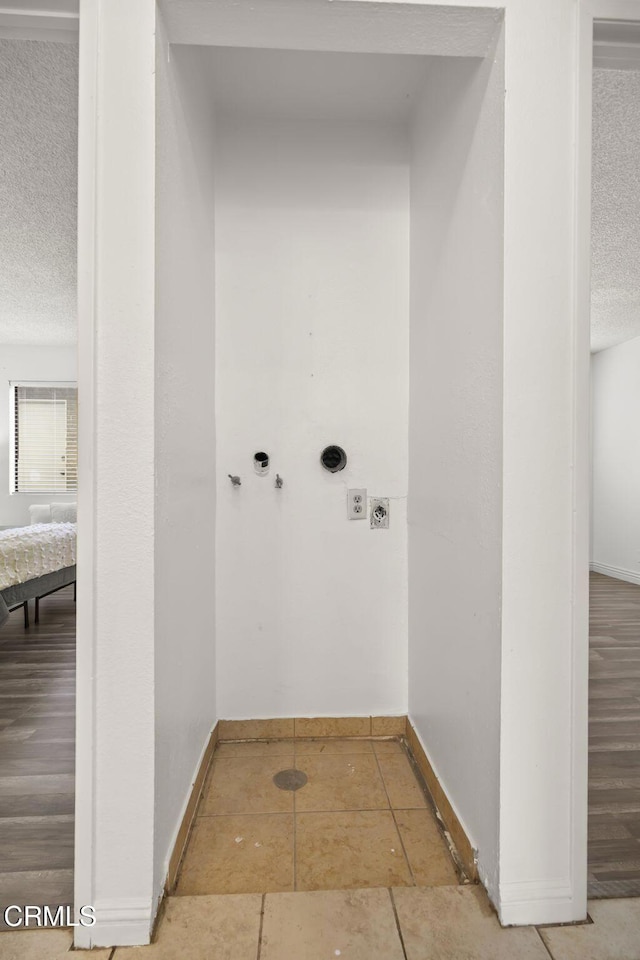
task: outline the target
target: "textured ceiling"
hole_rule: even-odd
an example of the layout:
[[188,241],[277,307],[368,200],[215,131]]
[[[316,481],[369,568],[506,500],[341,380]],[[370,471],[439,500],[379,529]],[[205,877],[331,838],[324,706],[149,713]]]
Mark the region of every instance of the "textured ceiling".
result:
[[592,351],[601,350],[640,335],[640,70],[595,69],[594,74],[593,129],[592,289]]
[[74,343],[76,338],[77,61],[77,45],[24,40],[0,40],[0,126],[2,145],[0,171],[0,343]]
[[[76,338],[77,48],[72,44],[0,39],[0,133],[2,140],[0,182],[0,343],[74,343]],[[597,351],[640,335],[640,70],[595,69],[594,74],[593,177],[592,349]],[[406,58],[407,74],[396,73],[394,86],[386,92],[387,99],[377,109],[393,111],[415,82],[413,58]],[[238,106],[247,92],[241,85],[221,96]],[[277,64],[260,64],[274,68],[267,99],[284,79]],[[221,72],[232,76],[239,62],[226,62]],[[297,94],[287,108],[297,108]]]

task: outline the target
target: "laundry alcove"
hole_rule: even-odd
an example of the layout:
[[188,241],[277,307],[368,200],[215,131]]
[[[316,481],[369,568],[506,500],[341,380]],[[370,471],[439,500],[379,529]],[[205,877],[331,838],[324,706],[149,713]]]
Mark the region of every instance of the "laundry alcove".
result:
[[[503,68],[499,17],[485,10],[446,22],[431,10],[432,30],[417,31],[408,14],[401,27],[379,24],[366,31],[305,24],[294,13],[278,33],[271,21],[222,21],[216,31],[197,18],[197,5],[170,3],[157,39],[156,344],[157,499],[156,516],[156,780],[167,784],[157,799],[156,853],[158,881],[189,777],[206,734],[203,716],[228,720],[321,716],[409,715],[481,856],[481,875],[494,876],[497,858],[500,644]],[[188,638],[190,667],[174,636],[185,629],[170,597],[190,588],[175,544],[182,544],[210,584]],[[346,492],[353,487],[390,501],[388,530],[347,519]],[[335,473],[322,469],[320,453],[333,444],[346,451],[346,467]],[[260,475],[254,468],[255,451],[268,451],[270,472]],[[180,709],[194,716],[193,724],[171,722]]]

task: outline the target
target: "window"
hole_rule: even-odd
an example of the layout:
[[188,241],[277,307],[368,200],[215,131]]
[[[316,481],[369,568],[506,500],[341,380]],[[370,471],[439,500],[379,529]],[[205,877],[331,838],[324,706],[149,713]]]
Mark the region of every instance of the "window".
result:
[[71,492],[77,490],[77,385],[68,383],[11,383],[12,433],[11,484],[12,492],[37,493]]

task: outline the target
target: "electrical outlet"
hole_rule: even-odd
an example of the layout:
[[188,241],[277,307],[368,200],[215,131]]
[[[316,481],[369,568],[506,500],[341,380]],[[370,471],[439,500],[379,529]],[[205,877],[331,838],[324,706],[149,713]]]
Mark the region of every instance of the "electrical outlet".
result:
[[366,489],[349,489],[347,492],[347,516],[349,520],[361,519],[365,519],[367,512],[366,508],[367,504],[367,493]]
[[370,503],[370,525],[371,529],[385,529],[389,527],[389,498],[371,498]]

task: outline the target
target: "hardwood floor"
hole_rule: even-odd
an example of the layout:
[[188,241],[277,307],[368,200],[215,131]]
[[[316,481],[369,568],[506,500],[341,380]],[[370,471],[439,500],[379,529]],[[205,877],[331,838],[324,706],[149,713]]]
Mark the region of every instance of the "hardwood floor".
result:
[[640,586],[593,573],[591,577],[590,623],[589,746],[589,840],[588,845],[589,893],[591,897],[640,896]]
[[5,907],[10,904],[63,905],[72,903],[73,880],[75,720],[75,607],[72,586],[41,600],[40,624],[33,624],[33,604],[31,604],[31,628],[24,630],[22,609],[15,610],[0,631],[0,928]]

